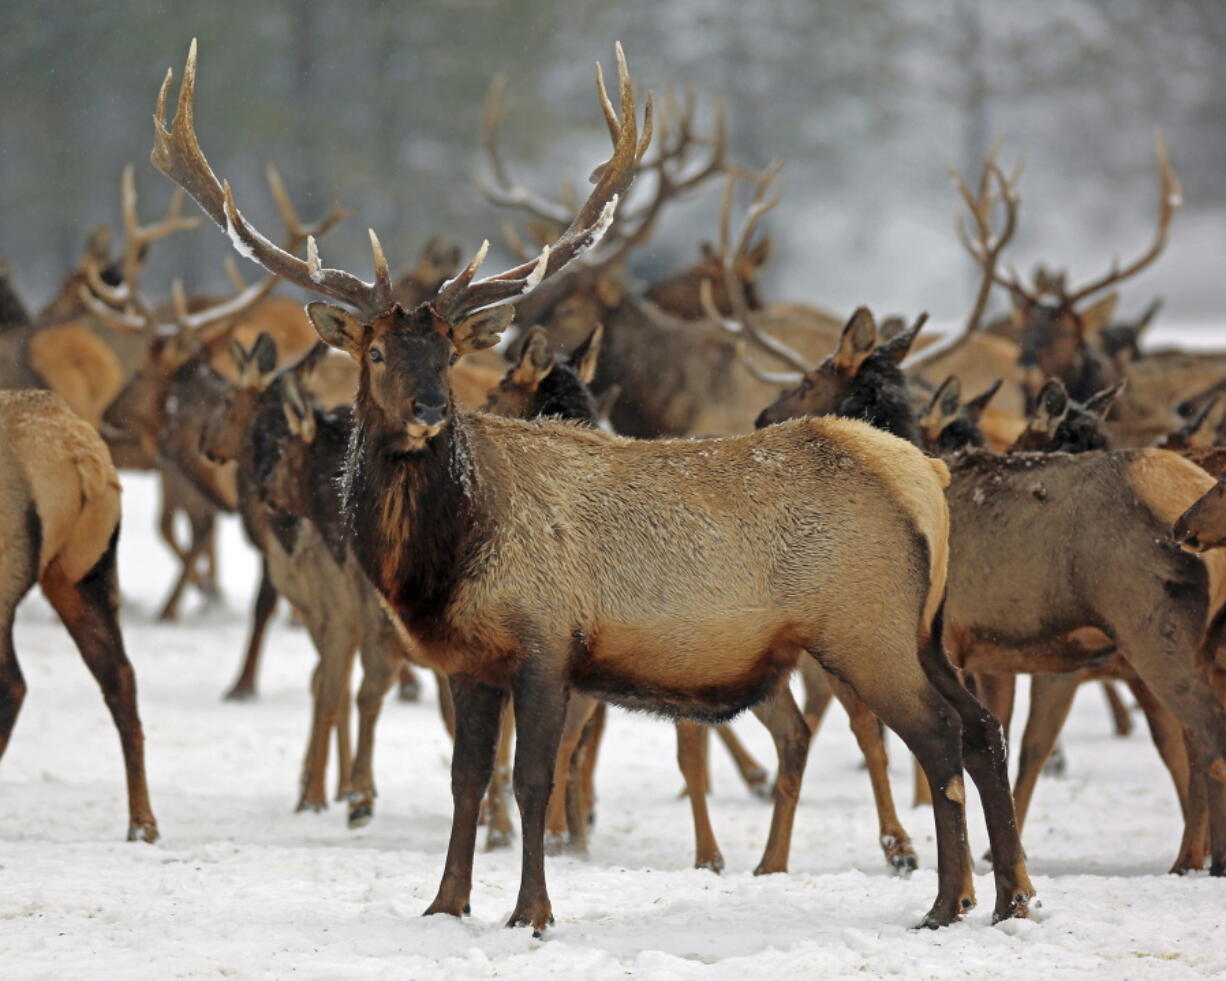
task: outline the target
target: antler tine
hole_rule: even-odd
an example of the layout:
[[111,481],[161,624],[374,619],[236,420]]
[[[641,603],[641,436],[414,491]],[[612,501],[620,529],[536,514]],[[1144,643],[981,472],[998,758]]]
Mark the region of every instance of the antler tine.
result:
[[[700,298],[706,316],[740,341],[751,335],[744,327],[745,321],[739,321],[726,317],[719,312],[714,302],[712,286],[710,279],[703,279],[700,284]],[[807,369],[781,372],[769,371],[761,368],[739,344],[738,354],[743,365],[756,379],[767,384],[778,385],[795,384],[802,379]]]
[[731,261],[745,253],[760,221],[770,211],[780,203],[781,193],[768,200],[766,196],[771,189],[782,167],[782,160],[775,160],[763,174],[754,179],[758,186],[746,215],[734,250],[726,262]]
[[149,335],[152,330],[152,324],[144,315],[116,309],[102,300],[85,283],[78,286],[78,297],[85,306],[109,327],[122,332],[143,335]]
[[[638,163],[650,140],[652,95],[648,93],[645,105],[643,139],[639,136],[631,77],[620,42],[616,46],[620,102],[620,119],[615,112],[616,126],[609,124],[614,153],[593,172],[592,179],[596,186],[561,236],[537,257],[494,276],[474,282],[473,278],[489,243],[483,245],[477,256],[462,273],[441,288],[433,303],[440,314],[454,318],[481,307],[501,302],[530,291],[582,253],[596,245],[612,223],[618,202],[633,181]],[[598,65],[597,88],[607,124],[612,110]]]
[[1160,179],[1160,194],[1158,223],[1154,238],[1148,250],[1128,266],[1120,268],[1118,256],[1107,273],[1065,297],[1066,301],[1071,306],[1092,294],[1133,276],[1151,264],[1163,251],[1168,241],[1170,224],[1174,213],[1182,204],[1182,186],[1170,165],[1162,133],[1158,131],[1155,135],[1155,149]]
[[497,133],[505,117],[505,91],[508,78],[500,72],[491,79],[485,102],[483,118],[483,142],[494,184],[478,174],[477,183],[484,196],[496,205],[521,208],[536,217],[556,225],[565,226],[571,220],[572,210],[563,203],[551,201],[527,188],[512,181],[498,148]]
[[155,140],[151,160],[158,169],[186,191],[215,223],[225,230],[238,251],[276,276],[353,307],[366,315],[375,315],[385,310],[387,298],[380,282],[369,284],[344,271],[321,267],[312,237],[308,237],[308,249],[316,261],[308,263],[279,248],[248,223],[238,210],[229,184],[219,181],[203,155],[194,127],[194,92],[196,80],[197,46],[194,38],[189,50],[174,116],[169,128],[165,125],[165,104],[174,73],[169,70],[158,94],[154,119]]
[[312,223],[303,223],[300,218],[278,170],[274,163],[270,161],[265,164],[265,174],[270,193],[286,228],[286,239],[285,252],[296,253],[310,236],[321,237],[341,222],[354,215],[354,211],[342,207],[337,199],[333,201],[327,214],[321,219]]

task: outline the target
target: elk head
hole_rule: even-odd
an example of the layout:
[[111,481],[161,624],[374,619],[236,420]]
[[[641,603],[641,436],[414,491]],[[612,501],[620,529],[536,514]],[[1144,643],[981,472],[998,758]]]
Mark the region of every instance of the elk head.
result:
[[595,376],[604,329],[598,324],[590,335],[563,360],[556,355],[545,330],[539,326],[533,327],[527,334],[516,361],[496,387],[491,390],[483,409],[497,415],[518,418],[530,418],[541,415],[560,416],[572,419],[596,419],[597,408],[588,387]]
[[158,96],[152,159],[156,167],[186,190],[247,256],[273,274],[335,301],[309,303],[306,313],[323,341],[351,356],[361,366],[357,410],[363,424],[374,428],[391,453],[417,453],[447,427],[454,413],[450,380],[451,369],[458,357],[493,346],[514,317],[507,302],[530,291],[599,241],[612,222],[618,201],[631,184],[637,164],[651,140],[651,99],[649,94],[643,134],[639,136],[631,80],[621,47],[617,46],[620,115],[609,100],[597,65],[597,90],[613,146],[612,156],[593,173],[595,187],[558,239],[533,258],[502,273],[476,280],[476,275],[489,247],[485,242],[472,261],[427,301],[407,310],[395,301],[388,265],[374,231],[370,232],[375,274],[371,284],[339,269],[322,267],[313,236],[308,238],[306,261],[270,242],[239,213],[230,186],[219,181],[203,156],[194,129],[193,106],[196,71],[196,43],[192,41],[174,118],[169,129],[163,122],[172,73],[168,73]]
[[1000,378],[986,390],[965,403],[961,402],[961,383],[957,376],[949,376],[937,389],[929,402],[922,410],[919,423],[925,449],[938,455],[945,455],[967,447],[983,447],[986,441],[980,422],[983,412],[1002,385]]
[[1219,476],[1218,482],[1190,507],[1175,523],[1172,530],[1172,537],[1181,547],[1190,552],[1200,553],[1226,545],[1226,472]]
[[1075,453],[1109,449],[1111,440],[1104,421],[1112,406],[1124,387],[1122,382],[1096,393],[1083,404],[1071,398],[1064,385],[1058,378],[1051,378],[1042,386],[1035,401],[1035,406],[1028,415],[1026,427],[1010,448],[1009,452],[1058,452]]
[[1108,343],[1097,336],[1110,324],[1118,301],[1118,293],[1107,293],[1089,305],[1083,305],[1086,300],[1132,277],[1153,263],[1165,248],[1174,211],[1183,203],[1180,184],[1170,165],[1161,135],[1156,137],[1156,154],[1160,179],[1160,198],[1156,232],[1148,249],[1141,256],[1123,268],[1116,260],[1106,274],[1075,289],[1068,288],[1065,275],[1039,265],[1028,288],[1012,273],[1009,278],[996,277],[997,282],[1007,287],[1013,300],[1015,321],[1021,326],[1022,348],[1021,359],[1028,396],[1033,400],[1048,377],[1060,377],[1074,398],[1086,399],[1110,382],[1115,373],[1106,349]]

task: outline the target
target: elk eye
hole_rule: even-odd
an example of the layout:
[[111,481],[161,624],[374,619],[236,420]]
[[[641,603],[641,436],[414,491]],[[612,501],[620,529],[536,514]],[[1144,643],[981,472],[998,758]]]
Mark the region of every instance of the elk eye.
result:
[[805,378],[802,384],[802,391],[810,391],[814,387],[811,379]]
[[457,362],[459,357],[458,352],[453,351],[450,355],[449,360],[449,365],[453,366]]
[[384,361],[384,357],[382,352],[380,349],[372,347],[369,351],[369,360],[374,363],[380,363]]

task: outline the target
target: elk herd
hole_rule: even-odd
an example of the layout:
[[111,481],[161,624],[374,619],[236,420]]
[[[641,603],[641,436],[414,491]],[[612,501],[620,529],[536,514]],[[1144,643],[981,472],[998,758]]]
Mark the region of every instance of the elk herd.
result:
[[[119,625],[119,469],[156,470],[163,493],[159,528],[181,566],[160,615],[172,620],[189,590],[216,593],[215,517],[235,512],[262,565],[242,666],[227,698],[253,697],[267,624],[281,595],[295,608],[318,655],[298,809],[326,808],[331,747],[351,827],[375,817],[374,740],[383,699],[394,686],[412,698],[422,668],[438,678],[442,722],[453,740],[451,833],[433,913],[467,914],[480,824],[490,848],[513,841],[510,798],[517,804],[524,865],[511,923],[542,932],[554,921],[544,873],[546,853],[585,850],[595,811],[595,781],[608,704],[655,712],[676,722],[678,762],[693,814],[697,867],[724,867],[706,804],[708,730],[714,728],[751,789],[774,803],[759,873],[784,873],[809,744],[833,696],[846,710],[868,768],[886,863],[905,875],[919,860],[892,800],[883,727],[893,730],[916,758],[916,799],[932,803],[939,891],[923,925],[949,925],[975,904],[963,770],[977,785],[990,839],[995,919],[1025,915],[1034,895],[1020,838],[1023,819],[1081,682],[1103,684],[1119,727],[1130,723],[1117,686],[1131,690],[1177,793],[1185,825],[1172,871],[1226,870],[1226,354],[1151,349],[1140,342],[1160,305],[1119,321],[1115,287],[1160,257],[1182,192],[1160,139],[1158,230],[1141,256],[1077,287],[1049,266],[1023,281],[1001,261],[1018,224],[1020,175],[990,154],[976,183],[953,177],[967,217],[957,228],[982,277],[966,322],[949,338],[932,341],[915,322],[857,309],[845,323],[814,307],[764,300],[758,278],[773,251],[762,222],[779,200],[777,167],[759,173],[729,162],[723,112],[700,113],[693,97],[637,93],[619,45],[613,99],[597,66],[597,96],[612,147],[582,202],[571,189],[554,199],[514,181],[499,148],[504,82],[492,84],[485,111],[486,198],[522,217],[505,235],[518,264],[481,276],[487,241],[469,262],[439,237],[398,277],[372,230],[373,280],[322,264],[318,240],[349,215],[337,206],[317,222],[303,222],[273,167],[266,178],[284,225],[278,244],[243,217],[230,184],[213,173],[195,132],[196,45],[193,41],[170,121],[171,72],[157,95],[152,163],[178,187],[165,217],[143,224],[131,167],[121,181],[122,242],[98,230],[49,307],[31,316],[0,266],[0,754],[26,694],[13,640],[14,607],[37,581],[101,686],[122,741],[130,803],[129,839],[155,841],[133,677]],[[231,265],[231,297],[188,296],[177,281],[155,299],[142,279],[152,247],[201,223],[182,211],[184,192],[265,275],[252,285]],[[723,182],[716,236],[690,268],[635,276],[670,201]],[[768,728],[778,755],[773,782],[724,723],[747,708]],[[1033,679],[1015,786],[1008,786],[1006,745],[1019,673]],[[305,306],[271,292],[283,281],[319,297]],[[1008,316],[988,318],[994,295],[1008,299]],[[799,670],[805,696],[799,705],[788,680]]]

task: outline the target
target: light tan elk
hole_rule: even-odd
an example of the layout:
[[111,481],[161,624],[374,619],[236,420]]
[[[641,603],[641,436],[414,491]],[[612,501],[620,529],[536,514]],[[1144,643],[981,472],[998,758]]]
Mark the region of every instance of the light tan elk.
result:
[[[1117,655],[1180,727],[1190,766],[1183,841],[1172,872],[1201,868],[1208,840],[1212,874],[1226,873],[1226,714],[1205,681],[1203,660],[1216,642],[1216,620],[1226,602],[1226,554],[1209,553],[1203,561],[1180,552],[1167,537],[1172,522],[1212,484],[1212,478],[1185,459],[1164,450],[1002,455],[972,449],[950,459],[951,482],[947,491],[951,514],[949,582],[945,607],[945,640],[953,661],[966,672],[978,676],[1075,672]],[[813,413],[854,414],[912,439],[917,428],[896,342],[877,347],[871,314],[862,308],[849,323],[840,349],[761,415],[764,424]],[[1184,781],[1166,745],[1158,743],[1182,798]]]
[[[610,102],[597,72],[600,101],[614,149],[571,225],[539,256],[495,276],[476,278],[485,249],[431,300],[408,312],[392,299],[389,268],[373,233],[374,283],[322,266],[311,242],[306,262],[282,251],[251,227],[205,161],[193,130],[194,42],[170,129],[164,123],[169,74],[158,97],[153,163],[179,184],[267,270],[351,308],[316,301],[307,310],[321,337],[362,365],[355,433],[343,500],[354,547],[362,566],[430,664],[450,676],[457,722],[453,775],[454,816],[443,880],[427,912],[463,915],[468,909],[479,807],[493,767],[502,705],[511,694],[518,722],[514,782],[523,831],[523,873],[510,923],[544,931],[553,918],[544,875],[544,822],[569,689],[668,714],[721,722],[776,691],[807,650],[847,683],[915,751],[931,781],[939,841],[939,890],[926,925],[949,924],[974,903],[966,836],[963,759],[980,788],[995,856],[997,918],[1023,913],[1033,892],[1016,834],[998,726],[959,682],[939,643],[947,516],[942,489],[945,467],[889,435],[849,420],[807,420],[740,439],[644,443],[555,423],[516,421],[456,410],[449,381],[454,360],[494,345],[513,317],[505,302],[532,289],[590,247],[607,226],[650,141],[649,121],[640,137],[628,68],[617,47],[620,112]],[[799,783],[803,754],[779,783]],[[879,597],[870,614],[862,602],[868,590]]]
[[0,391],[0,597],[0,757],[4,753],[26,690],[13,641],[14,609],[36,581],[61,618],[102,691],[120,737],[127,780],[129,808],[128,840],[156,841],[159,832],[149,801],[144,765],[143,735],[137,707],[135,674],[125,652],[118,616],[119,592],[116,563],[121,489],[107,450],[96,431],[52,392]]

